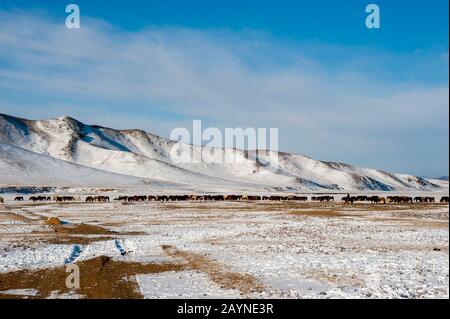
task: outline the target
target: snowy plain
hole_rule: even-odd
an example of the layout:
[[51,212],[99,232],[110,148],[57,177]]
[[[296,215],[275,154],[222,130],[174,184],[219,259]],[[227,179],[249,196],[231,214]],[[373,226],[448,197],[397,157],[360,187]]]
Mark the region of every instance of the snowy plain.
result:
[[[179,256],[168,255],[163,247],[170,247],[205,259],[218,269],[213,275],[209,271],[189,270],[165,272],[156,274],[138,274],[136,278],[143,298],[242,298],[246,297],[267,298],[449,298],[448,205],[442,204],[387,205],[381,206],[362,204],[349,207],[339,203],[320,204],[310,203],[200,202],[168,202],[87,204],[83,203],[26,205],[15,204],[9,196],[0,214],[4,214],[0,226],[0,273],[23,269],[36,269],[61,266],[73,252],[74,244],[50,244],[40,241],[39,232],[45,234],[46,226],[36,218],[58,217],[70,224],[88,224],[100,226],[115,231],[115,237],[80,245],[74,262],[91,259],[101,255],[109,256],[117,260],[151,263],[163,263],[184,262]],[[263,288],[257,291],[246,290],[241,287],[223,287],[216,277],[224,272],[251,276]],[[28,218],[25,222],[7,221],[7,212]]]

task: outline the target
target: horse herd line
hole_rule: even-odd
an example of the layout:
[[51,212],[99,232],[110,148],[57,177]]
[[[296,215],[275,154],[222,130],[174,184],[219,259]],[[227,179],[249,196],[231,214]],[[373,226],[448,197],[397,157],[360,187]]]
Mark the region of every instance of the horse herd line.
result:
[[[143,202],[158,201],[162,202],[171,201],[281,201],[288,201],[307,202],[308,200],[314,202],[335,202],[335,197],[326,195],[324,196],[314,196],[276,195],[265,196],[255,195],[134,195],[130,196],[120,196],[113,199],[113,201],[120,202]],[[435,197],[429,196],[418,196],[414,197],[406,196],[389,196],[385,197],[377,196],[351,196],[348,194],[340,200],[347,204],[351,204],[359,202],[366,202],[382,204],[391,203],[434,203],[437,201]],[[82,202],[81,196],[30,196],[28,200],[34,202],[46,202],[50,201],[59,202]],[[87,196],[84,201],[85,203],[104,202],[110,202],[110,196]],[[439,201],[441,203],[449,203],[449,196],[442,196]],[[25,201],[24,196],[15,196],[14,201]],[[0,196],[0,203],[4,203],[4,199]]]

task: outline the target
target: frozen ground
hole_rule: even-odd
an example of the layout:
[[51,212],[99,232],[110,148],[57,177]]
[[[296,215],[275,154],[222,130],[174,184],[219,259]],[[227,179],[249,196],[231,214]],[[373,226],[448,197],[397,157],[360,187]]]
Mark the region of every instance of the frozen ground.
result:
[[[238,297],[283,298],[449,298],[449,230],[448,226],[449,206],[441,204],[419,204],[383,205],[359,204],[348,206],[338,203],[222,202],[113,203],[99,204],[71,203],[64,204],[46,203],[42,204],[16,203],[7,198],[6,203],[0,206],[0,275],[19,270],[29,271],[61,266],[69,259],[75,263],[105,255],[119,261],[184,265],[183,269],[152,273],[137,274],[135,279],[142,298],[233,298]],[[116,232],[109,234],[102,234],[94,231],[81,234],[58,234],[42,222],[53,215],[65,221],[68,228],[83,224],[94,225]],[[0,296],[16,291],[17,298],[23,295],[40,296],[35,287],[0,286]],[[73,292],[61,292],[59,297],[74,296]]]

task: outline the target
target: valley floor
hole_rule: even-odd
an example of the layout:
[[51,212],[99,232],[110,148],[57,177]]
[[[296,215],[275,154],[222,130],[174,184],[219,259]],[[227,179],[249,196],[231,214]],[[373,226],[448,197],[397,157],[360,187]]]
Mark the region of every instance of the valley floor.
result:
[[[449,298],[449,204],[389,204],[381,205],[365,204],[270,202],[159,202],[135,203],[19,203],[8,200],[0,206],[0,298],[243,298],[247,297],[266,298]],[[80,268],[80,290],[70,290],[65,286],[66,272],[65,263],[76,263]],[[63,223],[48,222],[48,217],[58,217]]]

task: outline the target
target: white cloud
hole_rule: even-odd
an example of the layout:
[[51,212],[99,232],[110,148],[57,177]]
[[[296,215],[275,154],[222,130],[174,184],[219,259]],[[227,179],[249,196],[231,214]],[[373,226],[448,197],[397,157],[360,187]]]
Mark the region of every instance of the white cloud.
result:
[[[387,169],[396,169],[384,155],[385,150],[405,147],[405,136],[413,137],[439,129],[447,132],[446,136],[432,136],[434,143],[446,143],[442,153],[429,155],[442,158],[440,164],[448,164],[448,82],[430,85],[421,81],[421,74],[405,79],[398,77],[391,78],[395,70],[388,70],[387,66],[405,63],[399,70],[411,67],[423,71],[424,65],[429,66],[434,56],[416,57],[379,52],[370,52],[362,48],[335,47],[322,44],[298,44],[278,41],[263,33],[254,31],[234,32],[226,30],[196,30],[180,28],[155,27],[135,32],[121,30],[103,21],[84,17],[81,29],[69,30],[64,27],[64,23],[45,16],[21,12],[0,12],[0,94],[0,110],[12,113],[10,105],[21,115],[40,113],[44,116],[65,111],[88,122],[129,128],[135,126],[169,135],[169,129],[197,118],[203,119],[206,124],[221,127],[278,127],[280,132],[280,146],[286,150],[306,153],[323,159],[349,161],[358,157],[369,165],[377,165]],[[335,64],[314,57],[315,52],[323,55],[324,50],[337,50]],[[448,61],[439,57],[448,56],[448,52],[438,52],[438,67],[448,67]]]

